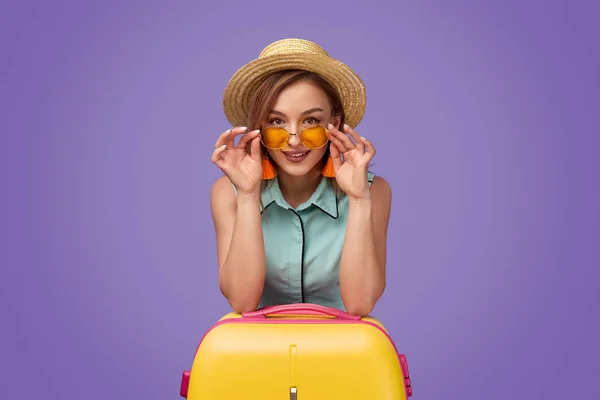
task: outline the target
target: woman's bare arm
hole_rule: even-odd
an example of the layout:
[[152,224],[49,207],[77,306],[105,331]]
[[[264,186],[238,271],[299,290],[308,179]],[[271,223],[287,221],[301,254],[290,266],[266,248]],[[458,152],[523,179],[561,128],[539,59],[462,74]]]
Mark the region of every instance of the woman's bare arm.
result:
[[228,178],[224,176],[216,180],[211,190],[211,211],[216,234],[218,262],[219,266],[219,286],[221,291],[235,311],[240,313],[255,310],[258,306],[263,290],[266,273],[266,266],[260,207],[260,195],[236,194]]
[[370,189],[371,197],[363,200],[349,200],[349,213],[340,269],[340,288],[343,301],[346,308],[349,313],[363,316],[369,314],[384,291],[386,284],[386,251],[387,233],[391,207],[391,190],[389,184],[382,178],[376,176]]

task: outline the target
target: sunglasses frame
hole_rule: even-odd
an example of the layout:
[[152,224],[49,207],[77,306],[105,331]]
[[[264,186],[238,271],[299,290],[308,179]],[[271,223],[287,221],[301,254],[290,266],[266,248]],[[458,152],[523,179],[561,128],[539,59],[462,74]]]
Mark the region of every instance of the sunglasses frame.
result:
[[[309,127],[304,129],[298,133],[290,133],[287,129],[280,127],[270,127],[264,129],[275,129],[282,130],[288,134],[287,138],[281,147],[276,148],[267,146],[264,142],[262,132],[263,134],[263,129],[260,130],[261,142],[266,148],[273,150],[280,150],[284,148],[288,145],[290,137],[293,136],[299,136],[300,139],[303,145],[312,150],[320,149],[328,144],[329,140],[330,133],[327,128],[320,126],[315,126],[313,127]],[[302,139],[302,134],[307,130],[316,128],[320,128],[324,130],[326,138],[326,140],[324,144],[320,146],[316,147],[311,147],[306,145]]]

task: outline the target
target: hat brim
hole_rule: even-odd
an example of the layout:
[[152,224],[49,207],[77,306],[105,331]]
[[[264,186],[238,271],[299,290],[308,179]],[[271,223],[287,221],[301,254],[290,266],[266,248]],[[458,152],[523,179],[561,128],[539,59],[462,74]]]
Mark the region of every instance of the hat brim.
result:
[[224,91],[223,104],[225,116],[233,126],[243,126],[247,124],[250,102],[259,85],[271,74],[283,70],[304,70],[316,73],[329,82],[340,94],[347,124],[353,127],[357,126],[361,121],[366,109],[366,92],[364,84],[360,77],[351,69],[340,61],[327,56],[311,53],[295,53],[293,54],[278,54],[255,59],[238,70],[231,78]]

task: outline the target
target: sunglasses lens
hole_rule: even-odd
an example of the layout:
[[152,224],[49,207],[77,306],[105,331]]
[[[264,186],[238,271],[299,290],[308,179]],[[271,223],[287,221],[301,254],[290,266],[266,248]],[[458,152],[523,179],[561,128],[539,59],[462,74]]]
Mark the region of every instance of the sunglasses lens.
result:
[[279,149],[285,147],[288,139],[288,133],[284,129],[280,128],[267,128],[262,130],[261,136],[261,140],[264,145],[268,148],[273,149]]
[[306,147],[311,148],[319,148],[326,144],[328,139],[328,131],[324,128],[319,126],[319,127],[308,128],[303,131],[301,137],[303,143]]

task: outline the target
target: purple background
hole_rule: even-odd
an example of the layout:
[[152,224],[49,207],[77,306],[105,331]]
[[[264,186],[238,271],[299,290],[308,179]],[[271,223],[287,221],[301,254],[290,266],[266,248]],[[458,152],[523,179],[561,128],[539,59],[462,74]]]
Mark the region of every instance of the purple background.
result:
[[401,351],[407,354],[417,399],[600,399],[599,373],[599,172],[598,10],[577,1],[373,1],[371,5],[321,1],[281,2],[87,1],[3,2],[0,11],[1,174],[2,178],[0,303],[2,319],[0,397],[8,399],[177,399],[181,372],[190,367],[197,343],[205,331],[229,309],[218,288],[214,238],[209,206],[209,187],[220,172],[209,160],[217,135],[229,127],[222,113],[221,98],[228,77],[273,40],[294,36],[315,40],[363,76],[368,90],[368,111],[357,131],[373,141],[378,150],[373,170],[392,183],[394,197],[389,239],[388,288],[373,314],[387,326]]

